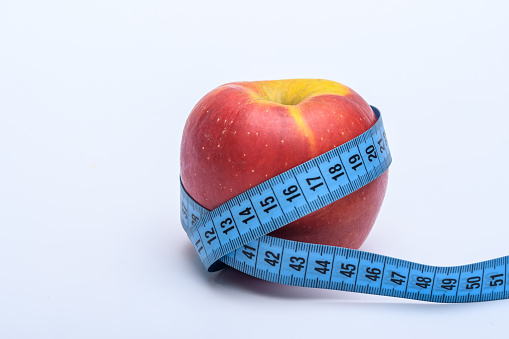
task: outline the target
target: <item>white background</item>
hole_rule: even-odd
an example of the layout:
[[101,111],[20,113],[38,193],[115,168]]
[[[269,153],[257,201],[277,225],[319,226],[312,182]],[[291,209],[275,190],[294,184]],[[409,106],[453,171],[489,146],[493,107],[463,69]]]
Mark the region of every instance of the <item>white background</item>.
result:
[[353,336],[371,338],[471,338],[504,336],[509,308],[508,301],[459,305],[442,305],[340,292],[291,287],[260,281],[229,269],[213,274],[205,272],[179,224],[179,145],[185,119],[196,102],[211,89],[230,81],[296,78],[325,78],[347,84],[382,111],[393,157],[388,190],[378,221],[362,249],[432,265],[458,265],[508,255],[508,150],[509,6],[503,1],[108,1],[1,1],[0,5],[0,338],[270,338],[275,337],[312,338]]

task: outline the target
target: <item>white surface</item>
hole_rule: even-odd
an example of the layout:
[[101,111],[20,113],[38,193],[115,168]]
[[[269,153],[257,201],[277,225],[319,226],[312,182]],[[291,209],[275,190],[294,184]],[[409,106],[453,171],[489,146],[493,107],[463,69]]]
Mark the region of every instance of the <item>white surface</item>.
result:
[[509,28],[507,1],[340,1],[232,2],[104,1],[2,1],[0,7],[0,338],[237,338],[305,337],[448,338],[494,337],[506,334],[508,301],[460,305],[440,305],[348,293],[291,287],[264,282],[230,270],[214,274],[205,273],[178,222],[179,146],[184,121],[194,104],[209,90],[229,81],[311,77],[335,80],[350,86],[382,111],[393,155],[388,193],[379,218],[363,249],[428,264],[445,265],[465,264],[509,254],[507,221],[508,111],[509,78],[507,33]]

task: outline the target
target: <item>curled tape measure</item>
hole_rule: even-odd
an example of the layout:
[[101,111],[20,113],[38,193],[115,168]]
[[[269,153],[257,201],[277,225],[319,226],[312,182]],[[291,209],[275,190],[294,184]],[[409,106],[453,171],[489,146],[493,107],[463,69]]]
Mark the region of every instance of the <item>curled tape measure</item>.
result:
[[[453,303],[499,300],[509,298],[507,273],[509,256],[468,265],[449,267],[429,266],[377,254],[345,248],[291,241],[266,235],[353,192],[380,176],[391,164],[391,156],[379,111],[373,107],[378,120],[371,128],[361,135],[334,149],[258,185],[228,201],[212,211],[208,211],[193,200],[187,193],[181,183],[181,223],[206,268],[211,272],[224,268],[225,264],[250,275],[269,281],[291,285],[348,291],[436,302]],[[336,178],[328,169],[340,163],[346,174]],[[353,163],[359,167],[345,166],[353,158],[359,160]],[[251,213],[241,213],[247,210]]]

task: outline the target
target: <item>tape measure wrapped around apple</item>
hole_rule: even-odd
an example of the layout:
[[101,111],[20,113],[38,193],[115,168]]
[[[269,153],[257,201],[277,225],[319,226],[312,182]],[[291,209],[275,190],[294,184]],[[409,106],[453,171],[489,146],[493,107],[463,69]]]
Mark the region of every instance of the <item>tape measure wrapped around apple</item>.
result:
[[[322,154],[358,136],[370,128],[378,120],[372,109],[364,99],[351,89],[334,81],[307,79],[243,82],[231,83],[218,87],[201,99],[191,112],[184,129],[181,147],[181,178],[183,186],[194,200],[210,211],[251,188],[269,179]],[[272,236],[298,241],[358,249],[366,239],[376,219],[386,191],[388,176],[387,171],[377,179],[353,193],[296,221],[271,233]],[[340,163],[328,170],[339,176],[346,175]],[[364,165],[354,157],[352,168],[357,169]]]
[[509,299],[509,256],[467,265],[448,267],[430,266],[357,250],[365,240],[375,221],[385,194],[391,157],[380,113],[349,88],[333,81],[297,79],[290,80],[230,83],[219,87],[202,98],[194,108],[185,125],[181,148],[181,223],[205,267],[210,271],[221,269],[225,264],[243,272],[269,281],[293,285],[341,290],[437,302],[467,302]]

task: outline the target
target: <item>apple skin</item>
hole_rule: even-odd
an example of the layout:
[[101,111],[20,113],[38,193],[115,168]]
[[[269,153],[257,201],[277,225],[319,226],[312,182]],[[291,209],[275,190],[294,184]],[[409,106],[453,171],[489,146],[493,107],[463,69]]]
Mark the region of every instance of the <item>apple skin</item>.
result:
[[[203,207],[212,210],[230,199],[263,182],[334,148],[358,136],[370,128],[377,120],[371,108],[359,95],[349,88],[336,82],[317,79],[292,79],[287,80],[244,82],[229,83],[212,90],[196,104],[186,122],[183,133],[181,147],[181,179],[184,187],[190,196]],[[273,236],[290,240],[358,249],[366,239],[376,219],[386,191],[388,176],[388,170],[375,180],[349,195],[269,234]]]

